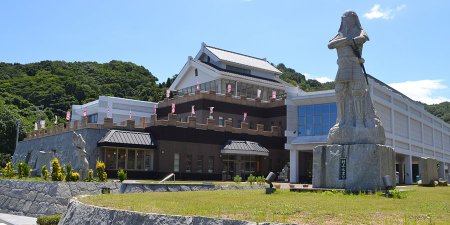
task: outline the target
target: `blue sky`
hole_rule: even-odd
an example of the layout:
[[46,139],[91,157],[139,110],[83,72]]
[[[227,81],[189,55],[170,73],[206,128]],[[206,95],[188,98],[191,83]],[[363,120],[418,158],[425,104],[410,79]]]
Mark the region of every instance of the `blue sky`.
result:
[[0,2],[0,61],[26,63],[45,60],[84,61],[107,62],[114,59],[133,62],[144,66],[162,81],[179,72],[189,56],[195,56],[202,42],[217,47],[267,59],[274,64],[282,63],[313,78],[323,81],[334,78],[337,68],[335,51],[327,49],[327,42],[337,33],[342,13],[349,9],[355,10],[359,15],[363,28],[369,33],[370,41],[365,44],[363,55],[368,73],[393,86],[412,98],[428,103],[450,101],[450,42],[450,12],[450,2],[445,0],[413,1],[399,0],[355,1],[345,0],[318,1],[282,0],[277,1],[261,0],[249,0],[135,1],[31,1],[11,0]]

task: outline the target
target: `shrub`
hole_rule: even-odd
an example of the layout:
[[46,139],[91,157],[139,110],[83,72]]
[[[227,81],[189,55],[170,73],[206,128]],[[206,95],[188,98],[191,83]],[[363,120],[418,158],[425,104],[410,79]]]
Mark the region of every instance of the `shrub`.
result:
[[65,181],[68,182],[72,181],[72,167],[70,163],[66,165],[65,168],[66,170]]
[[19,179],[23,178],[24,177],[28,177],[30,174],[31,168],[27,165],[28,164],[24,162],[20,162],[18,165],[18,175]]
[[97,173],[99,180],[99,181],[103,182],[106,181],[107,177],[106,168],[105,163],[101,161],[97,161],[96,164]]
[[119,169],[117,172],[118,177],[120,181],[121,182],[123,182],[126,178],[127,180],[127,174],[123,169]]
[[88,172],[88,176],[85,180],[88,182],[90,182],[94,181],[94,173],[92,169],[89,169]]
[[395,188],[393,189],[388,191],[391,197],[392,195],[392,198],[403,199],[407,197],[407,193],[404,191],[400,191],[399,189]]
[[42,165],[41,174],[43,179],[46,180],[48,179],[48,171],[46,165],[44,165],[43,167]]
[[243,182],[242,181],[242,177],[241,177],[238,175],[236,175],[233,179],[234,182],[237,183]]
[[42,216],[37,217],[37,224],[42,225],[56,225],[58,224],[60,219],[62,216],[62,214],[54,214],[56,215]]
[[3,177],[7,178],[11,178],[13,177],[15,172],[12,162],[8,162],[8,164],[7,162],[4,168],[2,168],[2,171]]
[[256,180],[257,184],[261,186],[264,185],[265,181],[265,178],[263,176],[259,176],[255,178],[257,179]]
[[80,174],[77,172],[72,172],[71,177],[71,181],[76,182],[80,180]]
[[249,185],[254,185],[252,184],[256,181],[256,177],[251,174],[250,174],[247,179],[247,183],[248,182],[251,184]]
[[64,173],[62,167],[60,165],[59,160],[55,157],[52,161],[52,170],[51,175],[52,181],[63,181],[64,175]]
[[73,173],[71,164],[69,164],[65,166],[66,170],[66,174],[65,179],[66,182],[75,182],[79,180],[80,178],[80,174],[78,172],[74,172]]

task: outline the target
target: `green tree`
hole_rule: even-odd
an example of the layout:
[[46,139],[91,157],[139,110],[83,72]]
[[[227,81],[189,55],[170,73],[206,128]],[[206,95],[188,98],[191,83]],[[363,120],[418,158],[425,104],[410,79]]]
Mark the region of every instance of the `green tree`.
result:
[[8,178],[9,178],[9,179],[13,177],[15,172],[12,162],[8,162],[5,166],[6,167],[2,168],[2,173],[3,177]]
[[104,182],[105,182],[107,178],[106,167],[104,162],[100,161],[96,161],[97,177],[98,175],[99,181]]
[[16,132],[18,121],[18,115],[12,111],[10,110],[4,105],[0,103],[0,152],[9,154],[13,154],[15,148],[16,140],[16,136],[17,132]]
[[60,164],[58,159],[55,157],[52,161],[52,168],[51,175],[52,181],[63,181],[64,177],[64,173],[62,168]]

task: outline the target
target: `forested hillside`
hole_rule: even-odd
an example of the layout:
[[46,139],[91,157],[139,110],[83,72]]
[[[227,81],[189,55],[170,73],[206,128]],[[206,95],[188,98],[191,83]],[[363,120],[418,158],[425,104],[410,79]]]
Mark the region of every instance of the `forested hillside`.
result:
[[[38,63],[22,64],[0,63],[0,152],[12,152],[16,134],[15,127],[19,118],[22,124],[21,138],[34,127],[34,123],[39,117],[47,121],[47,126],[52,126],[54,119],[54,115],[58,115],[60,122],[64,121],[65,113],[74,104],[82,104],[97,99],[101,95],[152,101],[158,101],[162,99],[166,83],[156,84],[157,79],[148,69],[130,62],[112,61],[108,63],[84,62],[43,61]],[[169,78],[167,82],[172,82]]]
[[443,120],[448,123],[450,123],[450,102],[442,102],[442,103],[430,105],[425,105],[425,109],[434,115],[441,118]]
[[300,73],[295,71],[294,69],[286,67],[284,64],[280,63],[275,67],[282,72],[281,79],[295,86],[299,87],[303,90],[308,92],[313,91],[327,90],[334,89],[334,82],[321,83],[318,81],[313,79],[309,79],[307,80],[304,75]]

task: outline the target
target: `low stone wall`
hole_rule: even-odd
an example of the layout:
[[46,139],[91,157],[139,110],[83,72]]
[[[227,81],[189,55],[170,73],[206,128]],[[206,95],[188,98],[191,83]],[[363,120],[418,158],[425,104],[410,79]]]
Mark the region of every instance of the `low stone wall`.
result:
[[177,224],[198,225],[200,224],[225,225],[274,225],[277,223],[260,223],[238,220],[212,218],[197,216],[183,216],[173,215],[153,214],[149,214],[129,211],[112,209],[88,205],[80,202],[75,199],[72,199],[65,214],[60,220],[59,225],[98,224],[104,224],[125,225],[129,224],[156,225]]
[[102,188],[110,188],[112,193],[154,192],[200,191],[228,190],[245,189],[263,189],[265,186],[218,186],[206,184],[149,184],[129,183],[107,182],[46,182],[19,180],[0,180],[0,212],[5,213],[29,216],[36,216],[57,214],[61,214],[65,212],[71,198],[80,195],[87,195],[100,194]]
[[120,189],[120,193],[124,193],[147,192],[167,192],[190,191],[203,191],[226,190],[236,190],[238,189],[243,190],[260,189],[264,189],[266,186],[260,186],[256,185],[252,186],[218,186],[211,184],[150,184],[128,183],[123,183]]
[[65,212],[71,198],[78,195],[95,194],[100,194],[102,188],[106,187],[111,189],[111,192],[119,192],[120,187],[120,183],[114,182],[96,183],[98,182],[47,182],[27,181],[5,180],[0,180],[0,212],[20,215],[31,216],[51,215],[59,213],[61,214]]

